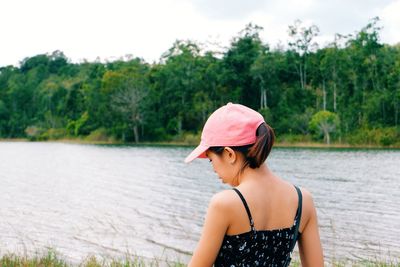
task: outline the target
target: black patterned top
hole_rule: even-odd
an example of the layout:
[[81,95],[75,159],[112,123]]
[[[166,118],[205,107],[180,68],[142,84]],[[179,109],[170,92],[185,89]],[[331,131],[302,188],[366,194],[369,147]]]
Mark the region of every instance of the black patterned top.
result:
[[239,190],[233,188],[237,193],[241,199],[246,209],[250,221],[251,231],[236,235],[225,235],[224,239],[214,265],[216,267],[224,266],[225,267],[242,267],[265,266],[277,267],[284,266],[289,266],[291,259],[291,255],[300,233],[298,232],[302,210],[302,195],[299,188],[295,186],[299,198],[297,211],[294,219],[294,223],[291,227],[287,228],[272,230],[263,230],[259,231],[255,229],[253,220],[250,211],[246,202]]

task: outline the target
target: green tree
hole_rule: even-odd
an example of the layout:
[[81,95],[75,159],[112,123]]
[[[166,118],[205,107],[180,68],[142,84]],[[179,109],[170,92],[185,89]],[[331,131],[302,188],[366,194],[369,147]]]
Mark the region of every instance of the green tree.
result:
[[[108,71],[104,74],[102,82],[102,92],[110,97],[107,104],[110,108],[109,113],[113,115],[112,125],[111,125],[114,131],[119,131],[127,128],[133,132],[134,141],[139,143],[140,137],[139,127],[145,123],[145,99],[148,93],[148,67],[139,59],[134,59],[125,63],[123,67],[118,68],[114,71]],[[125,138],[125,132],[121,133],[123,141]]]
[[123,85],[113,95],[111,101],[111,107],[120,114],[125,119],[127,123],[133,131],[134,135],[134,139],[137,144],[139,141],[139,129],[140,125],[144,123],[144,116],[143,109],[141,106],[148,90],[145,84],[140,80],[131,77],[127,77],[122,81]]
[[304,89],[307,84],[307,60],[309,53],[317,48],[317,44],[313,43],[313,39],[319,34],[319,28],[314,24],[308,27],[304,26],[300,20],[296,20],[293,25],[289,25],[289,36],[292,38],[289,42],[289,47],[297,53],[294,58],[296,63],[297,72],[299,76],[301,88]]
[[202,122],[202,118],[193,108],[194,104],[193,101],[199,101],[199,96],[195,100],[194,96],[200,92],[204,91],[203,76],[205,72],[203,62],[201,60],[200,49],[198,45],[192,42],[177,41],[163,56],[164,64],[158,66],[156,73],[153,73],[153,77],[157,79],[157,83],[153,85],[153,91],[157,97],[157,102],[154,106],[160,115],[160,119],[168,134],[173,135],[182,136],[183,132],[192,129]]
[[248,24],[245,29],[240,32],[238,37],[234,38],[230,47],[222,59],[222,67],[223,78],[222,83],[226,89],[225,96],[226,101],[239,102],[252,108],[257,110],[260,106],[260,101],[261,97],[260,90],[260,81],[254,80],[251,71],[251,69],[256,60],[259,56],[266,48],[262,43],[259,34],[262,28],[256,25]]
[[332,112],[323,110],[318,112],[313,115],[310,122],[309,121],[309,126],[310,130],[316,134],[316,136],[320,136],[322,134],[324,137],[324,139],[329,146],[330,142],[330,133],[334,132],[337,128],[339,125],[339,119],[338,115]]

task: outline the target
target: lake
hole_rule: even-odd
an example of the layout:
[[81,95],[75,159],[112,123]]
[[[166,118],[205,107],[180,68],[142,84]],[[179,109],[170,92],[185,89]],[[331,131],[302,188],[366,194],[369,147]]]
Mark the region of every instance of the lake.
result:
[[[70,262],[79,262],[90,254],[113,259],[127,255],[138,255],[143,257],[176,260],[187,262],[199,238],[208,202],[213,194],[228,187],[220,183],[207,160],[197,160],[190,164],[184,164],[183,160],[192,149],[179,147],[107,146],[56,143],[0,142],[0,254],[10,253],[31,254],[53,248]],[[400,150],[306,149],[274,148],[268,160],[269,167],[281,177],[312,192],[319,217],[320,232],[326,260],[339,259],[400,259]]]

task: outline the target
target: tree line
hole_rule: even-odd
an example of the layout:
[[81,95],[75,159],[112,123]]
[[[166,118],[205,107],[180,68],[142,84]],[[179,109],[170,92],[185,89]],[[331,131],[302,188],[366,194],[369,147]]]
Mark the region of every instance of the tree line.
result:
[[400,45],[389,45],[381,43],[379,37],[380,30],[378,18],[374,18],[357,33],[350,35],[337,34],[330,44],[319,49],[314,42],[319,33],[317,25],[306,26],[297,20],[288,30],[290,40],[286,46],[271,47],[260,39],[261,27],[250,24],[231,40],[230,46],[221,53],[202,49],[200,45],[191,41],[176,41],[168,51],[161,56],[159,62],[149,63],[140,58],[129,57],[105,63],[97,62],[72,63],[61,51],[38,55],[24,59],[19,66],[0,67],[0,138],[29,138],[33,140],[41,140],[71,137],[84,137],[96,140],[112,140],[128,142],[153,141],[183,141],[197,138],[209,114],[220,106],[230,102],[241,103],[259,111],[276,131],[279,141],[301,141],[320,140],[360,144],[399,145],[400,71]]

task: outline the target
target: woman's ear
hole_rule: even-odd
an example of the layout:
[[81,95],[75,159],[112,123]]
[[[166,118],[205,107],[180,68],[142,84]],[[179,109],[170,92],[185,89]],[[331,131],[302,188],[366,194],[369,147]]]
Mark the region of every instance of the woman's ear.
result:
[[224,152],[226,153],[227,159],[230,164],[234,164],[236,162],[237,156],[236,152],[231,148],[229,147],[224,147]]

